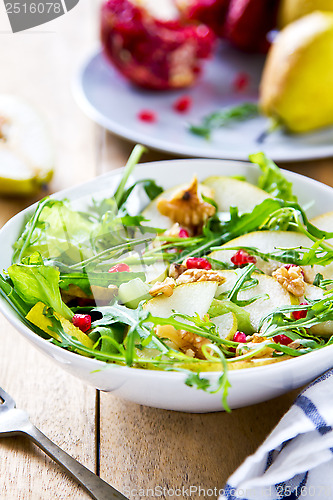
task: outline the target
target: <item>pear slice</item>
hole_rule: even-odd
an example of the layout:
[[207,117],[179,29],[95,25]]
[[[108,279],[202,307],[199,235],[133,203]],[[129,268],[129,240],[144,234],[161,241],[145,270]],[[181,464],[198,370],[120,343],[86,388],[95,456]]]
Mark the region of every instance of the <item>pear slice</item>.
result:
[[[299,302],[297,298],[288,292],[272,277],[265,274],[254,274],[251,276],[258,281],[257,285],[246,290],[239,291],[238,300],[248,300],[256,296],[262,295],[264,297],[258,299],[242,308],[249,313],[251,326],[255,332],[258,332],[260,320],[271,312],[280,307],[286,305],[295,305]],[[232,270],[225,270],[220,271],[226,280],[223,284],[218,287],[217,293],[227,293],[232,289],[238,278],[237,272]]]
[[156,296],[144,304],[144,309],[152,314],[153,316],[167,318],[171,316],[174,311],[191,316],[197,314],[202,318],[207,312],[213,299],[217,289],[217,282],[210,282],[197,282],[180,285],[174,289],[173,295],[169,297],[162,295]]
[[[322,336],[329,337],[333,335],[333,321],[328,321],[314,326],[310,329],[313,334]],[[305,284],[305,291],[304,295],[306,299],[314,300],[318,299],[321,300],[324,296],[324,290],[319,287],[309,284]]]
[[[333,232],[333,212],[327,212],[318,216],[317,216],[310,220],[311,223],[320,229],[329,232]],[[331,244],[333,244],[333,238],[325,241]]]
[[218,333],[221,338],[228,340],[232,340],[238,328],[238,324],[237,319],[235,313],[229,312],[211,319],[211,320],[217,327]]
[[54,161],[52,144],[43,120],[35,110],[25,101],[13,95],[7,94],[0,94],[0,193],[5,194],[30,195],[36,193],[42,185],[46,183],[52,178]]
[[229,212],[231,206],[237,206],[240,212],[251,212],[256,205],[259,204],[266,199],[272,197],[271,195],[256,186],[245,181],[222,176],[211,176],[203,181],[203,185],[207,186],[214,191],[214,200],[217,204],[219,212]]
[[[230,241],[223,245],[223,249],[214,251],[210,255],[211,258],[227,263],[231,263],[231,258],[236,252],[236,250],[227,250],[228,247],[254,247],[264,253],[271,253],[278,247],[286,248],[305,247],[309,248],[313,245],[313,241],[308,238],[304,235],[300,233],[289,231],[255,231],[241,236]],[[333,263],[326,266],[315,265],[315,266],[302,266],[306,282],[312,283],[317,273],[321,273],[325,279],[331,279],[333,276]],[[256,257],[256,266],[266,274],[270,274],[282,264],[276,260],[265,261],[259,257]]]

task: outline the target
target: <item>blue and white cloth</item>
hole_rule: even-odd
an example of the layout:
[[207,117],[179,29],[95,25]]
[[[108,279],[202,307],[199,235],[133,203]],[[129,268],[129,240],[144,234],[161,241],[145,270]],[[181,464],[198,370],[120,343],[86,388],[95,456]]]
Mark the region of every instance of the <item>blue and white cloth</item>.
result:
[[284,500],[309,499],[322,500],[333,499],[333,369],[331,369],[308,386],[297,398],[294,404],[264,442],[254,454],[248,457],[229,479],[219,500]]

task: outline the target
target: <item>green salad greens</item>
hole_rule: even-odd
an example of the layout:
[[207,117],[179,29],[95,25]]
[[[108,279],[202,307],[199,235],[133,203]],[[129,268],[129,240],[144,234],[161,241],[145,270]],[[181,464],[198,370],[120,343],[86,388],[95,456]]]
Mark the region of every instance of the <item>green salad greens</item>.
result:
[[[273,363],[304,355],[333,343],[333,248],[329,240],[333,237],[333,217],[327,213],[325,228],[310,220],[293,192],[293,187],[277,166],[262,153],[251,155],[249,160],[258,166],[258,186],[236,178],[212,177],[198,182],[195,177],[186,184],[167,191],[152,178],[130,182],[131,175],[143,152],[142,146],[136,146],[125,168],[121,181],[105,200],[90,199],[90,205],[75,209],[67,199],[44,198],[26,223],[14,246],[12,264],[0,277],[0,295],[9,302],[24,323],[35,332],[60,347],[104,362],[144,369],[179,371],[186,374],[186,385],[210,392],[220,391],[224,406],[227,410],[228,371]],[[147,207],[134,214],[129,208],[130,202],[145,195]],[[217,385],[213,386],[205,373],[212,371],[220,372]]]

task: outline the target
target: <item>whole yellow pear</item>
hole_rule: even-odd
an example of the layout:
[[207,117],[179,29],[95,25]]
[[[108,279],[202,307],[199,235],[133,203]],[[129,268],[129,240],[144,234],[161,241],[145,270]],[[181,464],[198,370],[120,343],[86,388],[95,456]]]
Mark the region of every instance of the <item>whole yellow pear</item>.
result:
[[333,12],[333,0],[281,0],[278,13],[278,24],[280,28],[282,28],[294,21],[317,10],[324,11],[329,11]]
[[333,124],[333,13],[321,12],[317,11],[302,18],[290,24],[279,33],[267,56],[260,87],[259,105],[263,113],[277,120],[283,124],[292,132],[300,133],[310,131]]

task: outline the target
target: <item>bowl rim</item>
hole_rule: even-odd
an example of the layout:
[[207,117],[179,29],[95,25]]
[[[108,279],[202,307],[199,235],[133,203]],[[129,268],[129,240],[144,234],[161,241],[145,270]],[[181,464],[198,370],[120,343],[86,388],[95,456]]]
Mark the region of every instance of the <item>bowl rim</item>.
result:
[[[84,356],[56,345],[40,336],[27,327],[15,314],[9,303],[0,295],[0,311],[20,333],[24,330],[26,339],[41,349],[38,344],[46,346],[53,351],[54,357],[58,359],[62,357],[79,361],[91,364],[91,371],[96,371],[96,366],[100,366],[100,370],[121,370],[122,373],[142,378],[153,375],[160,378],[184,379],[187,373],[176,371],[171,371],[133,367],[111,363]],[[298,368],[314,359],[323,356],[323,352],[329,354],[329,349],[333,350],[333,344],[303,355],[265,365],[235,369],[228,369],[228,376],[231,382],[243,377],[243,371],[254,377],[258,374],[271,373],[284,370],[288,371],[291,366]],[[205,158],[189,158],[187,159],[173,159],[139,163],[136,167],[134,173],[140,169],[148,167],[164,167],[169,164],[183,164],[187,163],[198,164],[206,163],[233,166],[237,165],[252,170],[252,173],[260,173],[255,164],[243,161]],[[75,190],[95,184],[102,184],[104,179],[112,178],[122,173],[125,167],[120,167],[84,182],[53,193],[48,197],[58,199],[62,199]],[[281,168],[284,175],[294,183],[299,179],[308,184],[313,185],[333,195],[333,188],[307,176]],[[0,236],[10,226],[18,220],[23,221],[26,215],[34,210],[39,202],[37,201],[21,211],[8,220],[0,230]],[[200,375],[212,379],[221,376],[222,371],[200,371]]]

